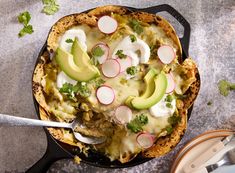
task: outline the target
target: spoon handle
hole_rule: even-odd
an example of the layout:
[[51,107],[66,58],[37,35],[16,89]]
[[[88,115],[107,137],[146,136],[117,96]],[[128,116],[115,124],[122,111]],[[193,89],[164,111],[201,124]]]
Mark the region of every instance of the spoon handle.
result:
[[33,119],[26,118],[13,116],[12,115],[0,114],[0,125],[3,124],[5,124],[13,126],[35,126],[52,127],[56,127],[71,128],[71,124],[67,123],[63,123],[50,121],[46,121]]

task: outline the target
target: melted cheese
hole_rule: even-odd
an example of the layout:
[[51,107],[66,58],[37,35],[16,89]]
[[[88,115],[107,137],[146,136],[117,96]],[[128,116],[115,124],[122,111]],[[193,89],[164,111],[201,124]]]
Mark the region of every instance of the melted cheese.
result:
[[105,83],[105,85],[109,86],[114,90],[115,94],[115,99],[113,103],[109,105],[104,105],[99,103],[95,95],[95,91],[92,91],[92,93],[90,97],[88,99],[91,104],[92,104],[93,108],[99,112],[104,112],[104,111],[108,113],[114,109],[118,106],[124,104],[127,97],[131,95],[134,96],[139,96],[139,91],[142,90],[143,90],[144,85],[143,81],[131,79],[130,80],[126,80],[125,73],[121,73],[121,74],[114,78],[112,78],[108,79],[103,76],[101,77],[105,80],[107,80]]
[[[130,40],[129,36],[124,38],[126,36],[119,37],[115,39],[110,40],[108,36],[104,37],[104,35],[99,31],[97,27],[92,28],[86,25],[82,25],[75,27],[65,33],[66,34],[59,39],[59,44],[65,47],[65,49],[70,51],[71,47],[71,42],[70,44],[65,42],[68,38],[74,39],[75,36],[77,36],[79,40],[83,45],[85,49],[89,52],[96,44],[100,42],[104,42],[108,44],[110,48],[110,55],[113,55],[118,49],[122,49],[124,53],[132,57],[133,61],[133,65],[138,65],[140,61],[144,63],[149,63],[150,67],[154,67],[161,71],[163,65],[159,63],[155,58],[153,62],[148,61],[150,54],[149,45],[153,45],[158,41],[162,44],[168,44],[175,48],[177,47],[170,38],[166,36],[165,32],[160,27],[153,25],[148,26],[150,27],[145,27],[144,32],[138,37],[137,41],[143,48],[145,52],[147,52],[146,56],[142,58],[138,57],[135,47],[129,45]],[[107,79],[103,76],[100,77],[105,80],[105,84],[113,88],[115,92],[116,98],[112,104],[108,105],[103,105],[98,102],[95,91],[93,89],[91,95],[88,99],[93,110],[98,112],[102,112],[106,116],[114,116],[114,111],[116,107],[123,104],[128,96],[140,96],[140,91],[144,90],[145,86],[142,80],[137,80],[126,78],[126,74],[122,73],[116,77]],[[123,127],[116,129],[112,138],[111,144],[105,148],[105,153],[113,160],[120,158],[124,153],[129,152],[133,153],[137,153],[142,150],[136,141],[137,134],[131,132]],[[158,113],[163,112],[165,116],[158,116],[154,117],[149,110],[140,110],[142,111],[133,110],[133,118],[143,113],[148,117],[148,124],[143,126],[143,130],[156,135],[160,134],[165,127],[169,125],[168,118],[171,115],[172,111],[168,110],[165,112],[164,108],[162,108],[161,112],[158,106]],[[71,113],[73,113],[73,109],[64,105],[60,105],[60,109],[56,108],[51,112],[58,113],[65,118],[72,118]],[[57,86],[61,87],[64,82],[74,83],[75,82],[66,77],[65,78],[63,74],[59,74],[57,82]],[[62,114],[63,109],[66,109],[66,113]],[[124,43],[122,41],[126,39]]]

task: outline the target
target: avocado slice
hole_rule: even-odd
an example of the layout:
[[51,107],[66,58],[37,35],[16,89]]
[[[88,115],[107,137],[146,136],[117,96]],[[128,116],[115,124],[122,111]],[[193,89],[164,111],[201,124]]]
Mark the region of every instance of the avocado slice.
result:
[[136,97],[131,101],[131,105],[136,109],[147,109],[151,107],[161,100],[164,95],[166,91],[167,85],[167,80],[166,76],[163,72],[161,73],[155,77],[154,78],[154,91],[152,95],[150,97],[146,98],[140,97]]
[[90,62],[90,58],[86,52],[86,51],[83,50],[79,41],[77,37],[75,37],[75,39],[72,45],[71,52],[73,56],[74,62],[78,67],[82,67],[91,65]]
[[147,98],[151,96],[154,91],[155,87],[154,82],[154,76],[158,75],[157,74],[157,70],[153,68],[151,68],[146,75],[145,74],[144,81],[146,86],[145,91],[140,97],[145,98]]
[[125,103],[128,107],[132,108],[132,106],[131,101],[136,97],[134,96],[128,96],[126,100],[125,99]]
[[69,77],[73,79],[81,82],[83,81],[85,82],[90,80],[99,76],[100,74],[99,70],[94,66],[90,65],[82,66],[78,66],[75,64],[73,55],[72,55],[61,48],[57,48],[55,59],[62,71],[64,71]]

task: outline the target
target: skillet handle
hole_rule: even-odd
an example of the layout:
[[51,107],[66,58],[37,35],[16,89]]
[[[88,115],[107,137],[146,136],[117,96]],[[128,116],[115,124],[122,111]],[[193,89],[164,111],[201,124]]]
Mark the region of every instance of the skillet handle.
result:
[[31,167],[25,172],[28,173],[46,173],[49,169],[52,164],[56,161],[62,159],[70,159],[74,157],[72,155],[68,153],[57,144],[48,133],[50,133],[46,130],[45,129],[47,136],[48,142],[47,149],[45,153],[42,158],[38,161]]
[[188,56],[189,45],[190,39],[190,34],[191,30],[190,25],[186,19],[176,10],[174,8],[167,4],[163,4],[161,5],[155,6],[142,9],[137,9],[140,11],[144,11],[146,12],[155,14],[159,12],[165,11],[172,15],[184,28],[184,33],[182,38],[180,38],[180,40],[183,50],[184,55],[183,56],[183,60],[185,60]]

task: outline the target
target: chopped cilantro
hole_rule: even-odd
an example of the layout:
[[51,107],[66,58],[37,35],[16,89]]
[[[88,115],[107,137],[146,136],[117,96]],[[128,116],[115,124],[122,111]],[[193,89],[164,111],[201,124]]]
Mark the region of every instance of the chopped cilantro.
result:
[[212,105],[212,101],[208,101],[207,105],[209,106]]
[[167,135],[171,134],[173,131],[173,127],[172,126],[168,126],[164,129],[167,131]]
[[123,59],[127,57],[127,55],[123,54],[123,50],[118,50],[115,55],[116,55],[121,59]]
[[96,78],[88,82],[94,84],[96,88],[100,87],[101,85],[105,83],[105,81],[101,78]]
[[142,114],[138,116],[137,116],[132,120],[131,121],[131,122],[127,124],[127,128],[132,131],[132,132],[137,133],[143,130],[142,127],[143,126],[147,124],[148,122],[148,117],[146,115]]
[[130,35],[131,42],[133,42],[137,41],[137,40],[136,36],[132,34],[133,35]]
[[91,52],[94,57],[99,57],[103,55],[104,55],[105,51],[104,53],[104,49],[103,51],[100,46],[96,46],[92,51],[93,52]]
[[69,38],[70,39],[66,39],[66,43],[73,43],[73,40]]
[[171,108],[173,108],[172,104],[168,102],[166,103],[166,107]]
[[56,13],[59,9],[59,5],[58,5],[56,0],[42,0],[42,2],[44,5],[42,12],[48,15],[52,15]]
[[165,102],[172,102],[174,98],[172,95],[167,95],[165,99]]
[[63,84],[62,88],[59,89],[59,92],[66,94],[70,99],[73,99],[75,97],[75,93],[77,93],[77,89],[78,91],[77,87],[74,87],[77,85],[73,86],[73,85],[69,83],[64,83],[66,84]]
[[22,37],[27,34],[32,34],[34,31],[32,25],[26,25],[28,26],[24,26],[24,28],[22,28],[18,34],[19,37]]
[[226,80],[222,79],[224,80],[220,80],[218,84],[219,91],[221,95],[226,96],[224,97],[228,96],[228,95],[230,91],[231,90],[235,90],[235,83],[231,83]]
[[18,21],[24,25],[24,26],[20,31],[18,34],[19,37],[22,37],[27,34],[32,34],[34,31],[32,25],[30,25],[28,24],[31,18],[30,13],[27,11],[24,12],[19,14],[21,15],[18,16]]
[[175,114],[173,115],[168,118],[168,122],[173,126],[177,124],[177,123],[181,121],[181,117]]
[[135,66],[130,66],[132,67],[128,67],[126,70],[127,74],[132,75],[132,76],[136,74],[138,72],[138,68]]
[[59,89],[59,92],[66,94],[70,99],[74,99],[76,94],[78,94],[83,97],[88,97],[90,95],[90,91],[86,83],[84,82],[79,82],[75,85],[71,85],[73,84],[67,83],[63,84],[62,88]]
[[27,26],[31,18],[31,16],[29,12],[27,11],[24,12],[19,14],[21,15],[18,16],[18,20],[20,24],[21,23],[25,25],[23,26]]
[[91,92],[88,87],[87,83],[85,82],[78,82],[76,85],[78,89],[78,94],[83,97],[87,97],[90,96]]
[[132,29],[138,34],[142,33],[143,32],[143,28],[138,20],[134,19],[130,20],[129,24]]

